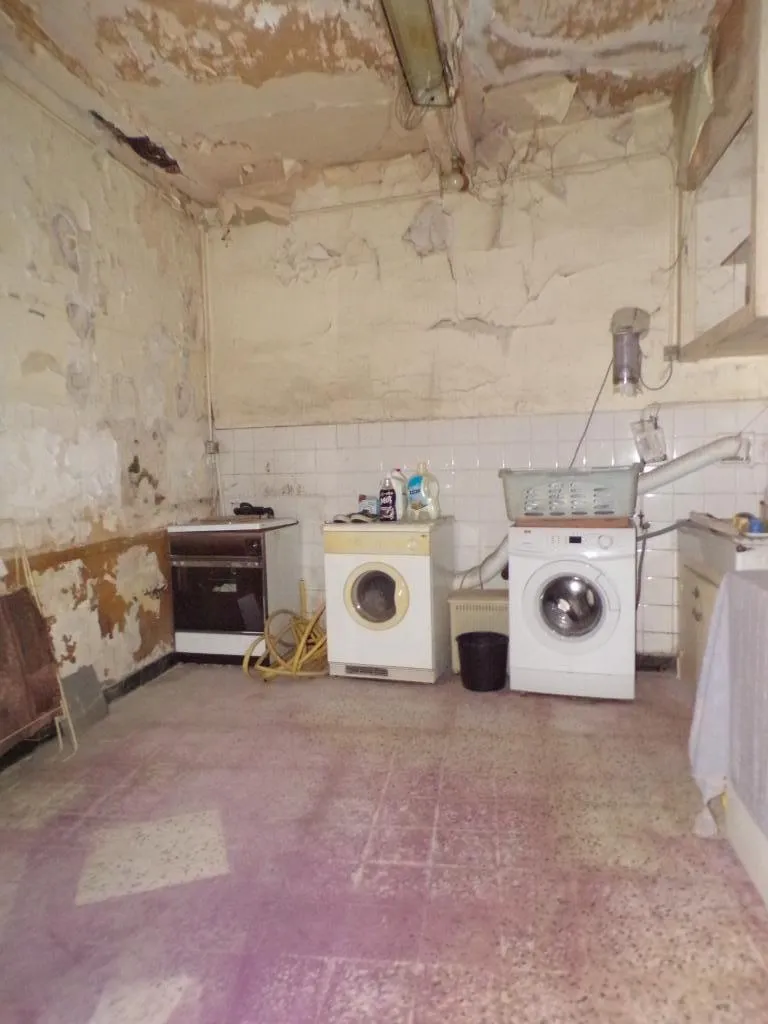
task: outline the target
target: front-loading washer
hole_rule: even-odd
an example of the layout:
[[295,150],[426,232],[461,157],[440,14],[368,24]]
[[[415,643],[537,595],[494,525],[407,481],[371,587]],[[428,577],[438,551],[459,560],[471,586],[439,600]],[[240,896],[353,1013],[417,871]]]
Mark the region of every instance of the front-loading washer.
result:
[[448,599],[453,581],[453,520],[447,517],[430,522],[361,523],[325,524],[324,529],[324,550],[326,617],[329,667],[332,675],[433,683],[449,669],[451,657]]
[[572,528],[566,524],[556,527],[511,527],[509,535],[509,683],[511,690],[595,698],[634,699],[635,690],[635,651],[636,535],[633,527],[601,528]]

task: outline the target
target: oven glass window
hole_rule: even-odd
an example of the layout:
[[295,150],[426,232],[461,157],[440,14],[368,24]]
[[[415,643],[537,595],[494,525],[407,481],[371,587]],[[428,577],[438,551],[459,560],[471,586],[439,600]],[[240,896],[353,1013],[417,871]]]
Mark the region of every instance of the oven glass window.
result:
[[258,633],[264,630],[263,570],[249,567],[223,566],[188,567],[175,565],[173,573],[174,609],[175,630],[180,631],[246,632]]

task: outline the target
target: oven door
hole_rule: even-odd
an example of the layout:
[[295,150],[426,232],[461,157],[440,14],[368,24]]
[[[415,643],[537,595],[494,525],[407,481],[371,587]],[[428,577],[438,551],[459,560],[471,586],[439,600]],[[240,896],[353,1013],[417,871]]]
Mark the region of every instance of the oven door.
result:
[[261,564],[253,561],[229,561],[200,558],[172,559],[174,625],[176,632],[262,633],[264,629],[265,585],[265,570]]

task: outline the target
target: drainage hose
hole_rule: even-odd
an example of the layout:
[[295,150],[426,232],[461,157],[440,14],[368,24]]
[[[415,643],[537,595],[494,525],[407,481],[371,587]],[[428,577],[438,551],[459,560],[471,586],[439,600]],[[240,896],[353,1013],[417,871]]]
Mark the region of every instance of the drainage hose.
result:
[[[290,610],[280,609],[269,615],[265,624],[263,639],[265,648],[253,666],[265,683],[279,677],[308,678],[324,674],[327,669],[327,636],[320,622],[325,611],[325,604],[321,605],[313,615],[307,615],[305,585],[303,579],[300,583],[300,602],[301,610],[298,614]],[[243,658],[242,667],[245,674],[252,675],[251,660],[257,647],[261,645],[262,637],[258,637],[248,648]]]

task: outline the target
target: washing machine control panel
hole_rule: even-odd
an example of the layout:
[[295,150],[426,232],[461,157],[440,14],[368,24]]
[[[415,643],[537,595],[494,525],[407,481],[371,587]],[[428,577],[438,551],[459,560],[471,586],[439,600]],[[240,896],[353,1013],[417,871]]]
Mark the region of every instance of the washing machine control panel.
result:
[[603,532],[596,529],[584,529],[571,532],[566,526],[555,530],[539,527],[513,528],[510,534],[510,550],[540,552],[546,556],[566,557],[575,555],[585,557],[601,552],[616,554],[620,552],[634,552],[635,540],[635,531],[631,528],[622,528]]

